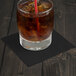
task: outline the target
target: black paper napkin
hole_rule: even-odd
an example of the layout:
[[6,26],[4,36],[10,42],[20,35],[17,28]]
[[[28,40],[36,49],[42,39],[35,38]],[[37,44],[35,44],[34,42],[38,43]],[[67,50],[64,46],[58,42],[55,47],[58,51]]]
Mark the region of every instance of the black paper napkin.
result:
[[11,48],[14,53],[16,53],[16,54],[27,66],[31,66],[35,64],[39,63],[47,59],[57,55],[62,52],[64,52],[70,49],[76,47],[74,46],[69,42],[65,39],[59,34],[55,31],[53,31],[52,39],[52,43],[51,44],[47,49],[40,51],[35,51],[37,52],[33,51],[27,50],[22,47],[19,43],[19,37],[18,33],[13,34],[9,36],[2,38],[3,41]]

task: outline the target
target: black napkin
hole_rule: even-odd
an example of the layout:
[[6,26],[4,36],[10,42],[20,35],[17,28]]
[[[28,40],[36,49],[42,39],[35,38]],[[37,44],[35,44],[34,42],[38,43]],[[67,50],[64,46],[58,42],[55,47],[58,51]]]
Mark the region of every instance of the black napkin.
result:
[[2,38],[3,41],[11,48],[14,53],[16,53],[16,54],[27,66],[31,66],[35,64],[39,63],[47,59],[57,55],[58,54],[62,52],[64,52],[70,49],[70,48],[74,48],[74,46],[65,39],[55,31],[53,31],[52,39],[52,43],[51,44],[47,49],[40,51],[35,51],[37,52],[33,51],[27,50],[23,48],[22,47],[19,43],[19,37],[18,33],[13,34],[9,36]]

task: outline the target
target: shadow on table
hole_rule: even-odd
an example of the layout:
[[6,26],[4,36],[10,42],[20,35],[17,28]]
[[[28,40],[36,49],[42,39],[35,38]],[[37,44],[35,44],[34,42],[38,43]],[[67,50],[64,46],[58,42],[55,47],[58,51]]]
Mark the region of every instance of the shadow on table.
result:
[[16,54],[27,66],[31,66],[35,64],[39,63],[45,60],[57,55],[58,54],[62,52],[64,52],[70,49],[70,48],[74,48],[74,46],[65,39],[55,31],[53,31],[52,43],[47,49],[40,51],[35,51],[37,52],[33,51],[27,50],[23,48],[22,49],[22,45],[21,47],[19,43],[18,33],[13,34],[9,36],[2,38],[3,41],[11,48],[14,53],[16,53]]

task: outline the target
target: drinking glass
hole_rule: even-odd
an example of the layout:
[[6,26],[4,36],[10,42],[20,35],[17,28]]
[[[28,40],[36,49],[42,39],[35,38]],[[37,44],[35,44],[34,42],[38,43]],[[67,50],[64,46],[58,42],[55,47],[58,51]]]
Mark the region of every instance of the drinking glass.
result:
[[28,50],[37,51],[39,51],[45,49],[51,44],[52,40],[52,34],[54,22],[54,15],[53,2],[50,0],[41,0],[43,1],[38,0],[37,3],[38,12],[36,15],[35,10],[35,4],[33,0],[19,0],[17,4],[17,23],[19,31],[19,40],[22,47]]

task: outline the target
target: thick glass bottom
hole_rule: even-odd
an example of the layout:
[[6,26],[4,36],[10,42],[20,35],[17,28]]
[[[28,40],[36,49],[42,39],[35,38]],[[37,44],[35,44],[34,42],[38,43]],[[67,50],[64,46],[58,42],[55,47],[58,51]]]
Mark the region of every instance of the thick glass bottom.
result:
[[34,51],[38,51],[46,49],[51,43],[52,41],[52,32],[51,34],[47,39],[40,41],[31,41],[24,39],[20,34],[20,43],[22,47],[28,50]]

